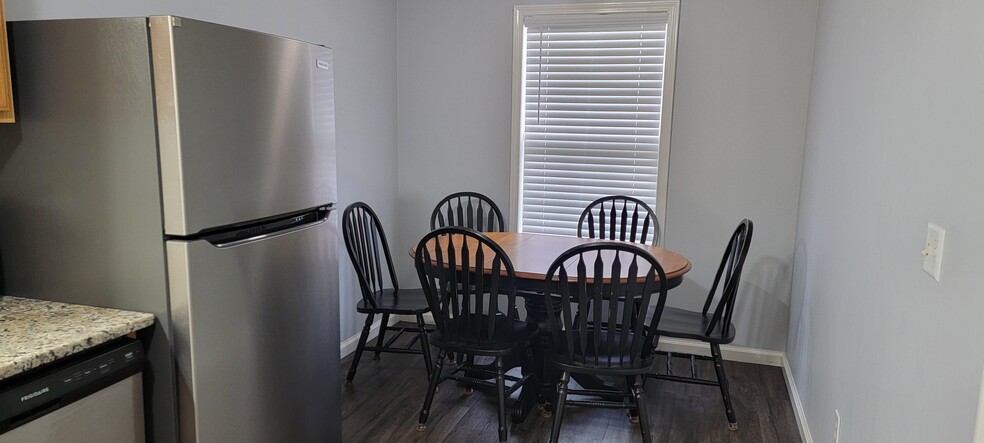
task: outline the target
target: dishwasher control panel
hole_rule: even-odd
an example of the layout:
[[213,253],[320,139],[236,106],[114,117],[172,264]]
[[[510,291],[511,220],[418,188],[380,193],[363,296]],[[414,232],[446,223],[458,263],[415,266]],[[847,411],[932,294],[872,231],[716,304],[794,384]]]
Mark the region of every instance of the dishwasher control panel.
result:
[[125,339],[70,358],[63,362],[44,367],[35,372],[25,373],[0,383],[0,434],[77,400],[139,372],[144,368],[144,352],[140,341]]

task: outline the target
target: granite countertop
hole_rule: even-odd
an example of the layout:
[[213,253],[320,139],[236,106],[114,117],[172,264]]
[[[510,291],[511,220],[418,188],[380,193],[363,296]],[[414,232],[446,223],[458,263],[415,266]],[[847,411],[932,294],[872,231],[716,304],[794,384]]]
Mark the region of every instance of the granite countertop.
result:
[[0,296],[0,380],[4,379],[42,365],[126,335],[152,325],[155,319],[152,314],[7,296]]

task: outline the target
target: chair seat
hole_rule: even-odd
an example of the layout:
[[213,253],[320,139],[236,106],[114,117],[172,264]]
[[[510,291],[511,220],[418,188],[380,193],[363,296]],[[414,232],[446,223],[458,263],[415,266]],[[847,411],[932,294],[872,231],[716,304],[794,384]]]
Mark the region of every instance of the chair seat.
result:
[[[487,334],[483,334],[483,340],[479,341],[458,339],[457,337],[444,337],[439,330],[429,335],[429,339],[431,344],[448,351],[487,356],[498,356],[510,354],[514,351],[520,349],[532,338],[538,333],[537,324],[509,318],[503,315],[492,316],[494,323],[494,334],[491,340],[487,340]],[[470,325],[473,329],[480,322],[482,332],[488,330],[490,317],[487,315],[471,314],[463,324]],[[455,327],[453,323],[450,327],[453,331]]]
[[735,337],[735,329],[733,324],[729,324],[726,333],[722,335],[717,332],[709,336],[704,333],[710,322],[710,317],[704,317],[701,312],[697,312],[665,306],[658,327],[658,333],[662,336],[697,340],[709,343],[720,344],[731,343]]
[[[602,375],[618,375],[641,374],[649,371],[653,363],[653,357],[638,358],[633,363],[630,356],[637,337],[634,333],[629,333],[624,347],[619,345],[620,332],[614,332],[614,345],[609,356],[608,343],[610,332],[604,331],[600,333],[600,349],[596,349],[592,333],[590,330],[587,334],[588,340],[587,346],[579,346],[580,336],[575,336],[574,349],[581,349],[572,358],[568,355],[566,343],[550,345],[554,350],[554,361],[561,369],[573,372],[588,373]],[[598,365],[594,364],[597,357]]]
[[368,306],[365,299],[359,301],[357,305],[357,311],[361,313],[374,313],[407,315],[414,315],[426,313],[430,310],[429,306],[422,289],[400,289],[397,291],[391,288],[375,292],[373,298],[377,307]]

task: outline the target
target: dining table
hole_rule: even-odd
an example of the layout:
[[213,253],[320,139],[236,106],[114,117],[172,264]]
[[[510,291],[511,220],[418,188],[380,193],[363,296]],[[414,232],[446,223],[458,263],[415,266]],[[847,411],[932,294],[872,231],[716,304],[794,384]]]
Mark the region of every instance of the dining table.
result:
[[[549,268],[556,258],[569,249],[576,246],[613,240],[535,233],[499,232],[485,232],[484,234],[500,246],[513,265],[517,296],[523,297],[527,321],[537,323],[541,331],[547,331],[547,305],[544,301],[545,278]],[[550,362],[550,334],[540,334],[540,338],[533,343],[534,362],[530,365],[522,365],[518,362],[507,362],[507,367],[521,366],[524,374],[532,371],[540,382],[539,389],[521,389],[519,399],[513,406],[513,421],[522,421],[538,402],[549,398],[559,374]],[[647,251],[659,262],[665,273],[668,290],[682,284],[683,277],[692,267],[690,261],[678,252],[659,246],[630,243]],[[601,392],[618,388],[614,385],[597,377],[580,375],[574,380],[584,388]],[[491,255],[483,264],[484,274],[493,273]],[[416,257],[416,246],[409,250],[411,257]],[[568,267],[574,266],[574,260],[564,265]],[[646,276],[642,271],[641,279]],[[547,412],[550,406],[546,404]],[[574,269],[569,270],[573,275]]]

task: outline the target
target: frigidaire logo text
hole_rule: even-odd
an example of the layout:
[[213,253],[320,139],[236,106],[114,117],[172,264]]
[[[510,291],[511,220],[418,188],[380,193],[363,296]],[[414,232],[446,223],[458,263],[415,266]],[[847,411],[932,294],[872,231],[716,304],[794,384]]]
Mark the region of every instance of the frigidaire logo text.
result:
[[21,397],[21,401],[23,402],[32,399],[50,391],[49,386],[44,388],[26,395]]

